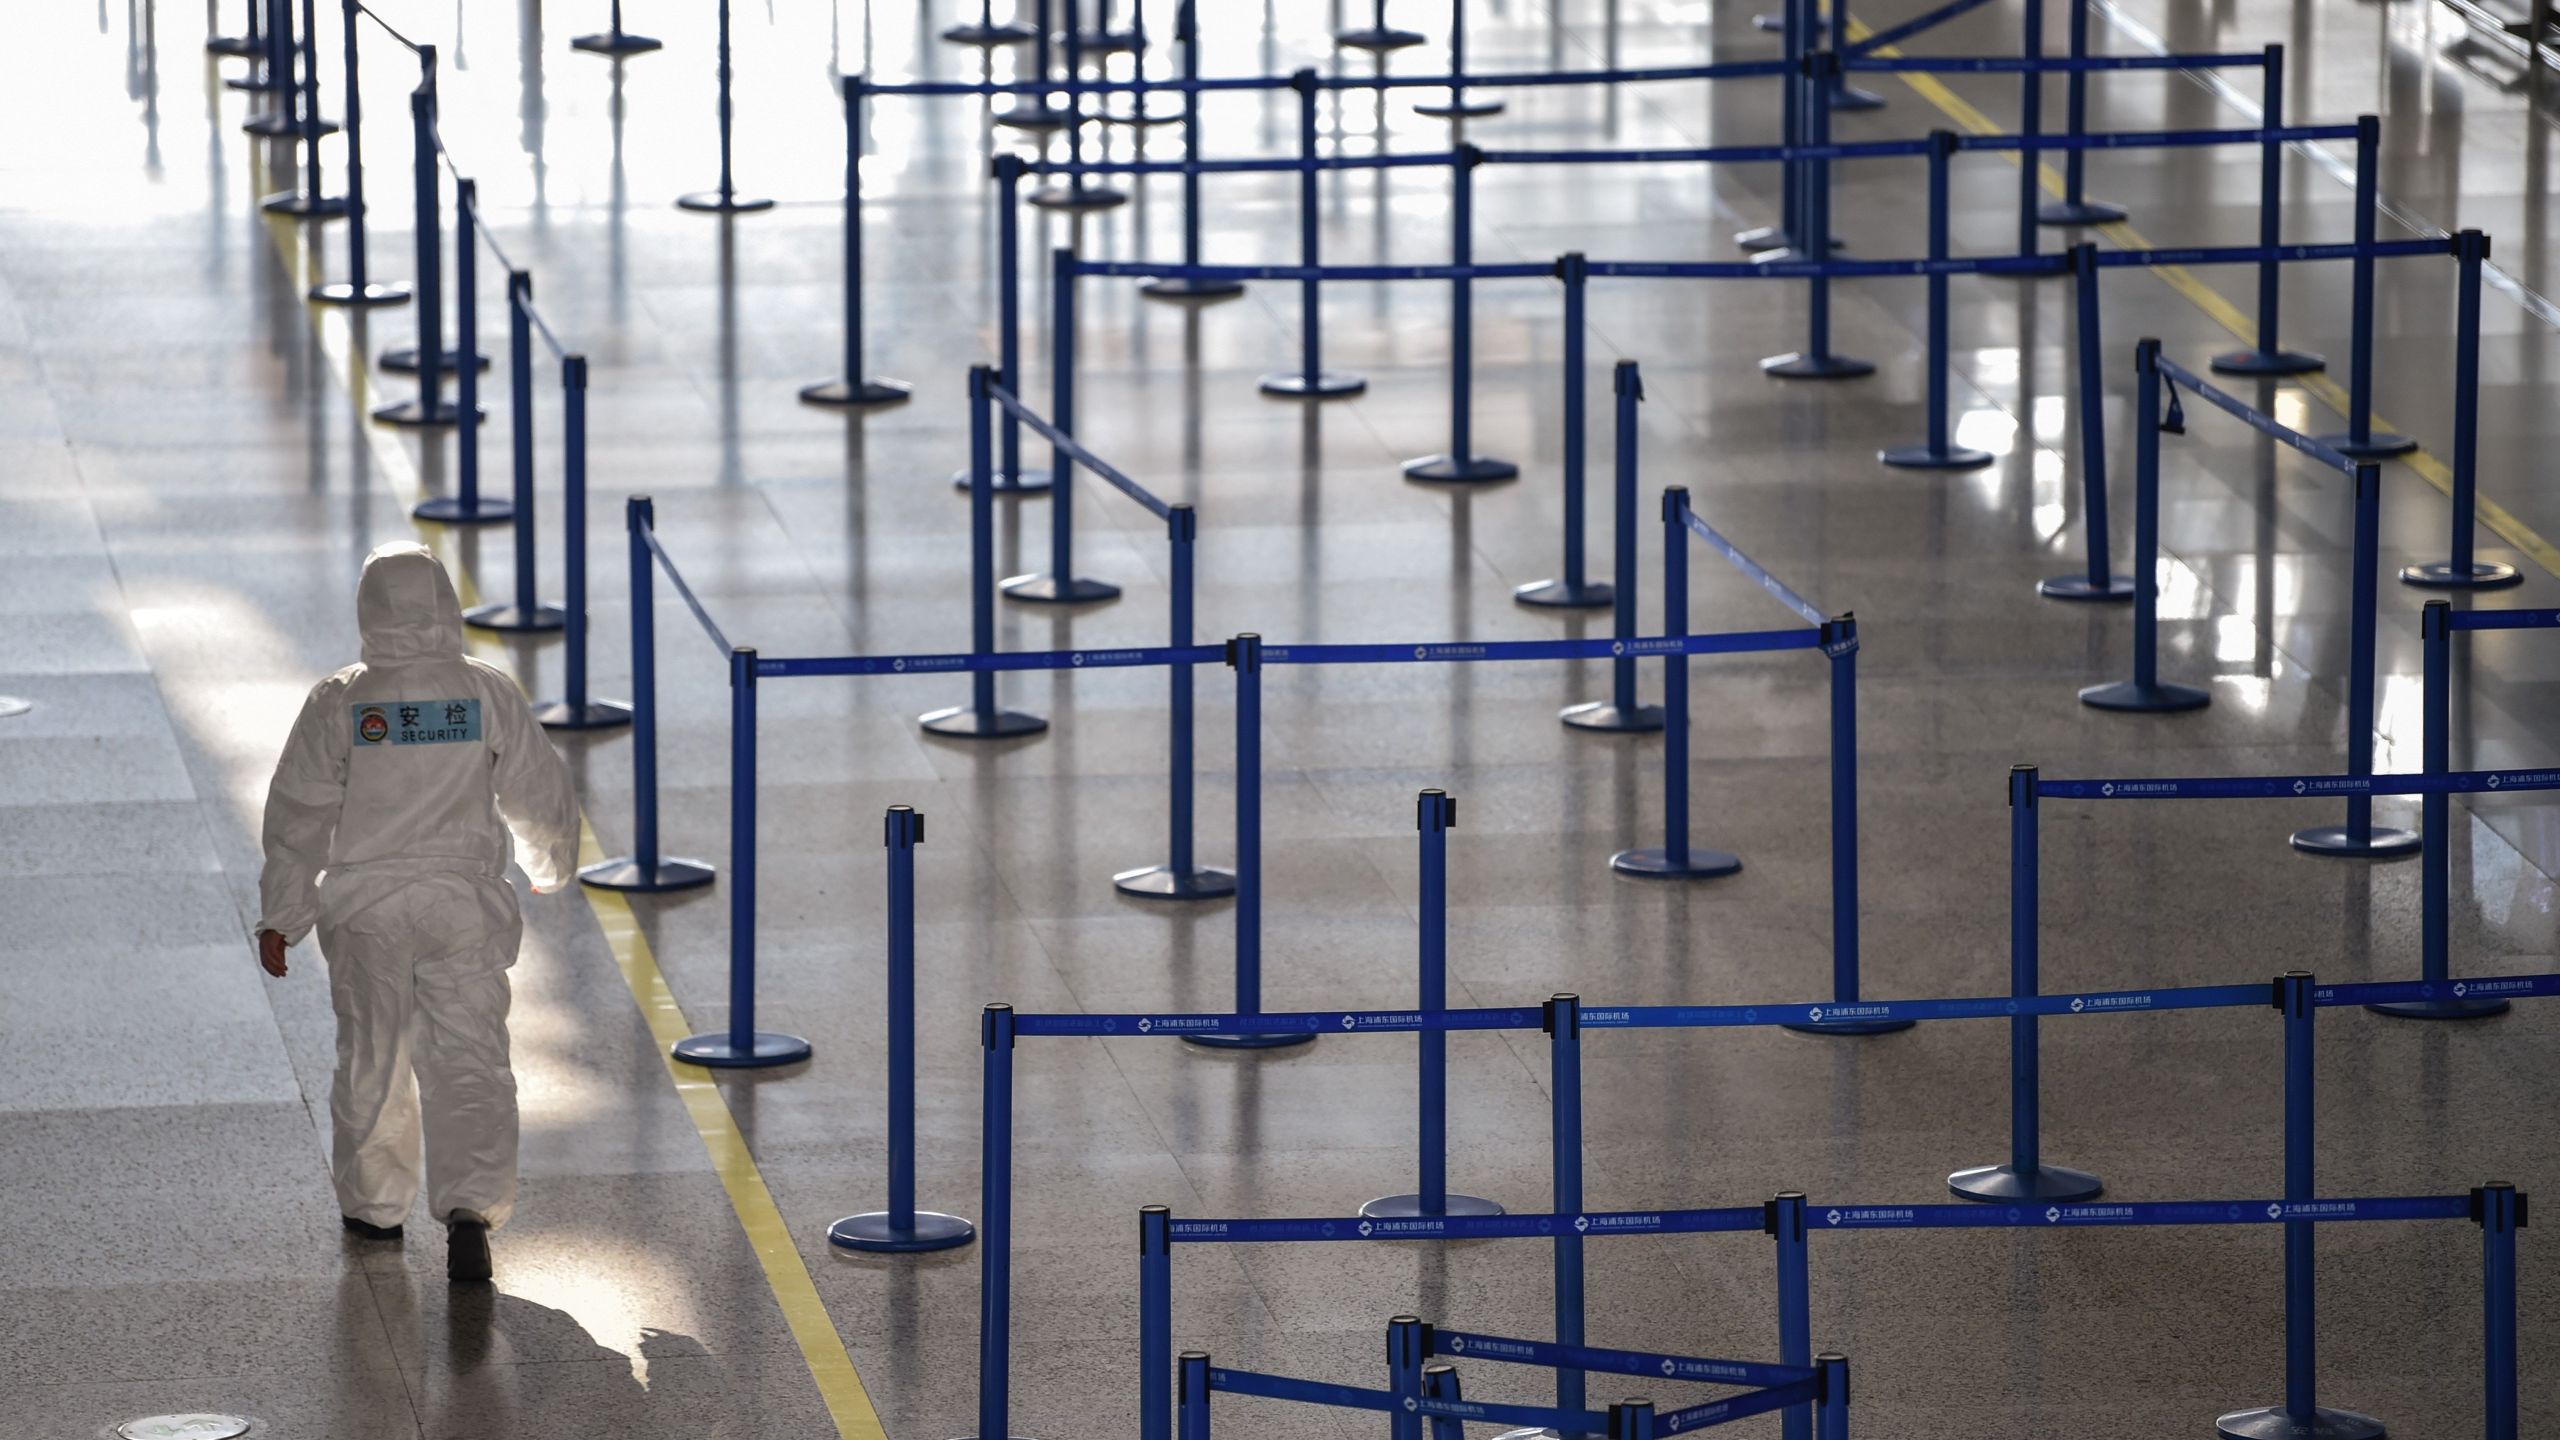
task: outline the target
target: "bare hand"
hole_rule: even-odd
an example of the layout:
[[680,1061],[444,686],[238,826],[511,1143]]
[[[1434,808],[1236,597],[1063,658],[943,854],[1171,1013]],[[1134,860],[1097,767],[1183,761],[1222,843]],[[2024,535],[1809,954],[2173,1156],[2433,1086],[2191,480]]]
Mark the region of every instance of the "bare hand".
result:
[[288,943],[281,933],[266,929],[258,934],[260,965],[270,976],[284,978],[288,973],[287,958]]

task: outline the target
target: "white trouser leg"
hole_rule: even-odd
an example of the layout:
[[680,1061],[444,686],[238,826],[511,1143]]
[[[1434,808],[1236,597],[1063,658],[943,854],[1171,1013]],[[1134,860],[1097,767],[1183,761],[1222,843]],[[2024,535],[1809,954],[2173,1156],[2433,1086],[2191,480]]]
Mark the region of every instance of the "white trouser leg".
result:
[[495,1228],[512,1212],[516,1187],[518,1120],[516,1085],[510,1066],[507,1019],[511,996],[503,958],[512,958],[512,944],[497,964],[484,951],[439,958],[419,964],[414,1053],[424,1112],[429,1214],[443,1220],[459,1210],[476,1214]]
[[412,1072],[410,1039],[412,986],[407,958],[389,949],[377,938],[324,926],[320,939],[327,960],[336,1026],[336,1067],[330,1101],[332,1176],[342,1214],[372,1225],[398,1225],[407,1218],[419,1189],[419,1096]]

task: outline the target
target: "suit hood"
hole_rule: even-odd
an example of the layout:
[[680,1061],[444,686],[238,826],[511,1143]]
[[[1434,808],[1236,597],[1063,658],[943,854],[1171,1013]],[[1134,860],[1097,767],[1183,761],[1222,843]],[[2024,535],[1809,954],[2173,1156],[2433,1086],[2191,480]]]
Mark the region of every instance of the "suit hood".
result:
[[463,635],[459,603],[447,572],[433,553],[419,543],[403,541],[384,544],[367,555],[358,588],[357,605],[363,661],[369,665],[388,665],[435,659],[460,659],[463,653]]

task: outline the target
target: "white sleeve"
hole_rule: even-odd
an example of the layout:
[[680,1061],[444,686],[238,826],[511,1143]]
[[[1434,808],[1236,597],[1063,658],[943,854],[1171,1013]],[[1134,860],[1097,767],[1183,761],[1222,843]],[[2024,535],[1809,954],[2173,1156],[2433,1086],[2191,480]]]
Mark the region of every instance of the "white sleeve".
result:
[[353,723],[340,701],[344,689],[332,680],[313,688],[295,722],[271,779],[263,820],[264,861],[260,881],[262,915],[256,929],[279,931],[289,943],[298,943],[318,921],[318,878],[326,863],[345,796],[345,756],[332,744],[333,726]]
[[496,721],[487,731],[494,754],[493,784],[499,812],[514,837],[515,858],[539,892],[552,892],[568,882],[576,866],[580,837],[579,811],[569,771],[514,685],[501,681],[488,701]]

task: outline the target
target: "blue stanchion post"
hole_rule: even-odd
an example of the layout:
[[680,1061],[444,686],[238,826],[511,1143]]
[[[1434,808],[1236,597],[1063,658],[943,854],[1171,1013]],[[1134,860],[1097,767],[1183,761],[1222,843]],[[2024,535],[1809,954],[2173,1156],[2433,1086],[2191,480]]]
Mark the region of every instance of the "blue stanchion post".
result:
[[[1613,373],[1615,438],[1614,473],[1615,522],[1614,547],[1613,636],[1622,642],[1636,637],[1638,424],[1637,407],[1644,396],[1640,371],[1634,360],[1620,360]],[[1611,659],[1612,699],[1573,705],[1560,712],[1561,722],[1573,728],[1630,734],[1664,728],[1663,708],[1637,702],[1635,656],[1620,653]]]
[[621,0],[609,0],[609,27],[605,32],[582,35],[572,39],[570,48],[615,59],[662,49],[660,40],[627,31],[623,24]]
[[672,1046],[676,1059],[712,1068],[762,1068],[794,1063],[811,1056],[810,1042],[792,1034],[756,1030],[756,831],[758,807],[756,648],[739,645],[731,650],[730,683],[732,706],[731,780],[730,955],[727,1030],[690,1035]]
[[1105,111],[1097,116],[1103,123],[1141,127],[1181,124],[1183,116],[1149,111],[1148,101],[1153,89],[1147,71],[1148,56],[1154,45],[1146,24],[1143,0],[1131,0],[1129,29],[1112,37],[1127,42],[1120,47],[1132,55],[1130,109],[1125,112]]
[[[2219,373],[2247,376],[2287,376],[2322,370],[2326,362],[2319,354],[2285,349],[2279,342],[2279,311],[2282,266],[2277,260],[2267,259],[2258,262],[2254,344],[2214,356],[2210,368]],[[2270,250],[2281,244],[2283,141],[2268,139],[2261,143],[2259,246]],[[2263,82],[2260,125],[2271,134],[2283,126],[2285,73],[2283,45],[2269,43],[2263,52],[2262,69]]]
[[248,0],[244,7],[247,21],[239,35],[214,34],[207,38],[205,48],[208,53],[231,58],[251,57],[259,53],[264,44],[263,29],[260,18],[258,0]]
[[841,78],[846,140],[842,300],[844,316],[841,372],[838,378],[803,386],[798,393],[803,402],[840,407],[866,407],[905,401],[913,390],[905,381],[868,376],[864,362],[864,259],[861,175],[866,79],[858,74]]
[[[1325,399],[1357,395],[1366,389],[1365,379],[1353,373],[1324,371],[1321,365],[1320,311],[1321,283],[1311,274],[1300,282],[1301,311],[1300,360],[1298,371],[1267,374],[1258,383],[1262,393],[1290,398]],[[1318,137],[1317,106],[1319,83],[1314,69],[1300,69],[1291,75],[1291,87],[1298,96],[1300,265],[1311,272],[1321,264],[1320,225],[1317,159]],[[1382,20],[1384,0],[1379,0]]]
[[869,1253],[912,1253],[943,1250],[971,1242],[975,1229],[965,1218],[915,1208],[915,1080],[914,1029],[916,941],[915,850],[925,839],[924,817],[907,804],[889,806],[884,819],[888,912],[886,1033],[887,1171],[887,1209],[837,1219],[827,1236],[835,1247]]
[[[994,123],[1015,128],[1038,130],[1054,129],[1066,124],[1066,115],[1050,104],[1048,93],[1044,92],[1019,94],[1013,104],[993,116]],[[1031,42],[1033,47],[1032,75],[1040,83],[1046,86],[1052,79],[1052,38],[1055,28],[1052,22],[1051,0],[1037,0],[1032,22]]]
[[2364,115],[2357,118],[2354,239],[2359,251],[2351,262],[2352,309],[2351,314],[2350,400],[2346,431],[2321,437],[2323,443],[2353,459],[2381,459],[2409,453],[2418,447],[2413,438],[2372,429],[2376,259],[2369,251],[2377,239],[2379,208],[2379,122],[2376,116]]
[[[1737,873],[1743,862],[1730,852],[1692,846],[1690,842],[1689,691],[1688,658],[1684,651],[1664,655],[1662,722],[1665,737],[1663,761],[1663,847],[1635,848],[1613,854],[1609,866],[1614,873],[1642,879],[1707,879]],[[1663,635],[1677,639],[1689,634],[1687,488],[1673,485],[1663,491],[1660,508],[1663,530]]]
[[[2040,1149],[2038,1017],[2030,1013],[2010,1016],[2011,1066],[2011,1154],[2009,1162],[1957,1171],[1948,1178],[1949,1188],[1961,1198],[1994,1203],[2026,1202],[2069,1203],[2093,1198],[2104,1188],[2096,1175],[2042,1163]],[[2011,769],[2009,780],[2012,849],[2011,992],[2016,997],[2037,995],[2039,935],[2038,768],[2021,764]]]
[[[457,400],[456,490],[453,495],[428,497],[412,507],[413,517],[448,524],[476,524],[511,520],[515,509],[510,501],[481,495],[479,433],[483,415],[479,400],[479,369],[474,365],[456,367]],[[477,354],[477,306],[476,181],[457,177],[455,184],[455,253],[458,350],[462,353]]]
[[1210,1356],[1207,1352],[1187,1351],[1180,1354],[1178,1377],[1180,1413],[1177,1440],[1211,1440],[1211,1389],[1209,1381]]
[[1826,1352],[1814,1357],[1819,1386],[1815,1408],[1817,1440],[1849,1440],[1850,1376],[1846,1357],[1835,1352]]
[[[1949,276],[1934,272],[1926,278],[1927,309],[1926,364],[1927,440],[1922,444],[1890,447],[1879,452],[1881,463],[1900,468],[1931,470],[1972,470],[1990,465],[1994,457],[1979,449],[1954,445],[1950,438],[1952,369]],[[1943,261],[1950,256],[1950,167],[1959,139],[1952,131],[1932,130],[1929,139],[1927,194],[1928,258]]]
[[[1135,29],[1113,29],[1112,0],[1097,0],[1095,24],[1081,30],[1081,47],[1084,52],[1106,58],[1111,54],[1129,52],[1138,49],[1138,39]],[[1068,0],[1068,16],[1070,27],[1075,24],[1076,0]]]
[[[1552,1185],[1551,1212],[1561,1217],[1581,1215],[1584,1204],[1584,1153],[1579,995],[1559,991],[1544,1003],[1542,1025],[1550,1040],[1551,1160]],[[1580,1346],[1587,1340],[1583,1233],[1569,1223],[1556,1226],[1553,1242],[1552,1271],[1555,1338],[1559,1344]],[[1564,1411],[1581,1411],[1585,1403],[1585,1374],[1579,1367],[1557,1366],[1555,1372],[1556,1407]]]
[[617,702],[590,700],[587,689],[586,523],[586,403],[589,369],[586,356],[574,354],[562,357],[563,411],[563,524],[565,611],[564,622],[563,693],[561,699],[536,702],[531,709],[540,724],[549,729],[582,730],[619,727],[631,722],[630,708]]
[[600,861],[579,871],[580,881],[595,888],[640,893],[657,893],[692,888],[712,882],[715,870],[706,862],[659,853],[655,683],[654,600],[655,557],[648,542],[654,526],[654,499],[644,494],[627,498],[625,509],[630,580],[633,772],[633,848],[629,853]]
[[256,84],[239,86],[268,96],[268,108],[249,116],[239,127],[244,133],[271,139],[291,137],[295,132],[299,88],[295,80],[295,63],[299,47],[295,37],[290,0],[268,0],[264,50]]
[[1847,1036],[1884,1035],[1913,1027],[1913,1020],[1861,1017],[1861,900],[1858,828],[1857,656],[1861,647],[1854,612],[1845,612],[1822,625],[1821,642],[1830,678],[1830,811],[1833,953],[1832,1000],[1824,1019],[1785,1026],[1800,1033]]
[[941,31],[941,38],[952,43],[988,48],[1026,43],[1034,38],[1032,28],[1017,22],[996,22],[992,14],[992,0],[981,0],[976,20],[955,25]]
[[1608,1411],[1609,1425],[1607,1440],[1655,1440],[1655,1408],[1649,1400],[1638,1398],[1612,1403]]
[[1585,572],[1586,531],[1584,485],[1587,462],[1587,332],[1586,311],[1589,268],[1586,256],[1578,251],[1559,257],[1555,271],[1563,285],[1562,388],[1563,441],[1562,470],[1562,572],[1560,578],[1544,579],[1515,587],[1514,598],[1519,603],[1546,608],[1592,608],[1612,603],[1615,593],[1609,581],[1590,581]]
[[528,271],[508,271],[510,425],[512,492],[513,600],[481,605],[463,613],[467,626],[509,633],[540,632],[564,628],[566,609],[537,599],[538,567],[536,545],[532,347],[532,277]]
[[319,146],[324,129],[318,113],[318,69],[316,47],[315,0],[301,0],[302,39],[298,47],[301,70],[298,93],[299,114],[296,128],[301,144],[300,174],[295,188],[266,197],[260,204],[263,211],[322,221],[346,214],[346,198],[327,195],[324,188]]
[[[1885,98],[1848,83],[1845,69],[1835,66],[1829,83],[1827,103],[1834,111],[1864,111],[1883,108]],[[1853,27],[1850,14],[1850,0],[1830,0],[1828,21],[1824,26],[1834,37],[1831,47],[1836,56],[1849,43]]]
[[1139,1440],[1172,1440],[1174,1363],[1171,1334],[1171,1295],[1170,1210],[1164,1205],[1148,1205],[1140,1210],[1140,1328],[1139,1359],[1141,1410]]
[[[1447,1033],[1436,1028],[1418,1032],[1418,1136],[1419,1182],[1416,1191],[1380,1197],[1364,1203],[1359,1213],[1372,1218],[1500,1215],[1503,1206],[1484,1197],[1447,1191]],[[1427,1015],[1448,1009],[1446,973],[1448,892],[1447,883],[1447,831],[1455,826],[1455,798],[1438,789],[1425,789],[1418,796],[1419,872],[1419,1010]]]
[[2454,420],[2449,562],[2404,566],[2399,577],[2404,583],[2439,589],[2499,589],[2521,583],[2522,576],[2514,565],[2475,559],[2477,443],[2480,367],[2480,315],[2482,270],[2491,248],[2489,237],[2475,229],[2466,229],[2453,236],[2457,269],[2457,338],[2454,380]]
[[[2377,681],[2375,652],[2376,632],[2380,467],[2369,460],[2357,464],[2354,476],[2354,521],[2347,723],[2348,775],[2372,776]],[[2423,845],[2419,836],[2405,829],[2373,825],[2371,794],[2348,795],[2344,825],[2306,827],[2290,836],[2292,846],[2301,852],[2335,858],[2385,859],[2417,853]]]
[[2136,342],[2136,396],[2131,423],[2135,444],[2135,515],[2132,680],[2085,687],[2078,694],[2083,704],[2106,710],[2132,712],[2176,712],[2203,708],[2210,703],[2209,691],[2186,685],[2159,681],[2157,671],[2157,615],[2159,555],[2158,517],[2160,404],[2159,340],[2147,337]]
[[716,85],[716,113],[719,172],[717,189],[683,195],[676,202],[679,208],[702,213],[732,214],[766,210],[776,204],[771,198],[741,197],[735,189],[733,177],[733,122],[731,20],[729,0],[717,0]]
[[[1235,893],[1236,877],[1232,871],[1198,864],[1195,857],[1195,780],[1194,669],[1188,664],[1167,665],[1169,688],[1169,861],[1163,864],[1124,871],[1114,876],[1115,891],[1138,898],[1188,900],[1219,898]],[[1194,642],[1197,516],[1190,504],[1174,504],[1167,515],[1171,578],[1169,648],[1188,649]]]
[[[1386,1351],[1390,1393],[1409,1400],[1418,1399],[1423,1391],[1423,1372],[1427,1349],[1423,1322],[1416,1316],[1400,1315],[1389,1318],[1386,1341]],[[1389,1412],[1391,1440],[1423,1440],[1424,1424],[1419,1411],[1400,1407]]]
[[[1235,899],[1235,994],[1233,1014],[1261,1014],[1261,702],[1262,640],[1258,634],[1242,633],[1227,642],[1226,661],[1236,678],[1235,727],[1236,846]],[[1186,1042],[1207,1048],[1253,1050],[1292,1047],[1313,1041],[1313,1033],[1185,1035]]]
[[[2383,1440],[2384,1426],[2369,1416],[2321,1407],[2316,1403],[2316,1221],[2288,1218],[2284,1223],[2285,1265],[2285,1397],[2282,1404],[2224,1414],[2215,1423],[2222,1440]],[[2274,981],[2275,1003],[2284,1016],[2285,1116],[2284,1147],[2285,1201],[2290,1204],[2315,1199],[2313,1131],[2314,1058],[2313,1049],[2314,983],[2311,974],[2294,970]]]
[[[346,203],[348,268],[346,281],[315,284],[308,292],[310,300],[325,304],[370,307],[406,304],[412,296],[407,284],[370,282],[364,191],[359,70],[359,0],[341,0],[342,62],[345,153],[347,168]],[[254,18],[257,8],[254,0],[249,8]]]
[[[1807,1197],[1801,1192],[1781,1192],[1764,1206],[1763,1228],[1775,1241],[1780,1364],[1811,1366],[1808,1234],[1806,1224]],[[1782,1415],[1783,1440],[1811,1440],[1811,1405],[1789,1407]]]
[[1462,143],[1453,146],[1451,168],[1452,204],[1452,265],[1461,271],[1451,279],[1450,444],[1446,452],[1406,462],[1401,471],[1407,479],[1432,483],[1481,484],[1514,479],[1519,473],[1516,463],[1475,453],[1472,447],[1472,281],[1462,270],[1472,264],[1474,170],[1482,160],[1478,147]]
[[2517,1315],[2517,1231],[2526,1224],[2526,1198],[2507,1182],[2491,1182],[2474,1191],[2475,1217],[2483,1236],[2484,1421],[2487,1440],[2516,1440],[2519,1435]]
[[[1064,446],[1053,444],[1048,490],[1051,498],[1049,569],[1005,578],[998,587],[1007,598],[1027,603],[1071,605],[1118,599],[1122,592],[1117,585],[1073,573],[1073,484],[1076,462]],[[1076,258],[1073,249],[1062,247],[1052,249],[1051,280],[1052,309],[1050,373],[1051,401],[1048,419],[1059,432],[1072,438],[1075,429],[1074,380],[1077,326],[1076,309]]]
[[[2080,444],[2085,562],[2082,572],[2049,578],[2038,583],[2038,594],[2056,600],[2105,603],[2132,600],[2136,591],[2135,577],[2112,573],[2108,523],[2104,413],[2103,354],[2095,244],[2083,241],[2068,252],[2075,291],[2075,342],[2076,420]],[[2031,13],[2037,0],[2027,0]]]
[[[2432,790],[2422,796],[2422,980],[2435,988],[2435,998],[2367,1005],[2368,1010],[2405,1019],[2479,1019],[2504,1013],[2511,1007],[2502,999],[2461,996],[2450,974],[2451,845],[2453,822],[2451,796],[2442,790]],[[2451,605],[2445,600],[2431,600],[2422,611],[2422,771],[2428,778],[2440,780],[2450,771],[2451,705]]]
[[[1807,342],[1802,350],[1770,357],[1760,362],[1762,372],[1776,378],[1830,380],[1857,378],[1872,374],[1876,367],[1869,361],[1834,354],[1830,347],[1830,280],[1817,272],[1807,277]],[[1816,157],[1800,162],[1803,173],[1799,202],[1801,251],[1764,252],[1763,259],[1799,258],[1824,262],[1832,250],[1830,227],[1830,161]],[[1838,57],[1828,50],[1816,50],[1805,56],[1801,84],[1806,93],[1807,143],[1815,147],[1829,145],[1829,92],[1838,70]]]
[[[968,399],[971,460],[970,475],[971,599],[972,653],[983,656],[995,654],[992,414],[997,405],[990,391],[994,373],[981,363],[969,368]],[[918,722],[929,733],[956,739],[1007,739],[1045,731],[1048,722],[1035,714],[998,707],[995,672],[981,669],[971,674],[972,696],[969,704],[927,712]]]
[[[2043,0],[2021,0],[2021,56],[2029,62],[2020,72],[2019,162],[2020,166],[2017,223],[2017,251],[2022,256],[2032,256],[2039,251],[2038,224],[2040,207],[2042,104],[2041,69],[2034,63],[2043,57]],[[2068,0],[2075,6],[2086,0]]]
[[1127,201],[1127,194],[1111,186],[1088,183],[1082,168],[1081,137],[1084,123],[1083,60],[1086,38],[1080,25],[1079,0],[1062,0],[1065,78],[1067,82],[1063,130],[1065,135],[1067,168],[1063,176],[1028,197],[1032,205],[1079,214],[1119,206]]
[[[1013,1061],[1016,1015],[1012,1005],[990,1002],[982,1012],[981,1218],[979,1240],[981,1271],[978,1408],[978,1433],[967,1440],[1013,1440],[1009,1427],[1010,1288],[1010,1222],[1013,1187]],[[1205,1406],[1205,1356],[1201,1375]]]
[[410,400],[379,407],[371,413],[376,421],[406,428],[441,428],[458,423],[458,407],[442,398],[442,383],[450,356],[442,345],[441,225],[435,118],[436,98],[432,84],[433,46],[421,46],[422,65],[429,75],[410,96],[413,130],[417,337],[416,342],[404,352],[388,352],[380,358],[385,368],[408,368],[416,375],[417,394]]
[[[1780,14],[1762,19],[1774,19],[1781,34],[1781,57],[1788,67],[1781,79],[1781,144],[1795,147],[1805,142],[1805,94],[1801,81],[1804,58],[1812,46],[1812,27],[1818,23],[1812,13],[1813,0],[1782,0]],[[1800,164],[1791,160],[1780,164],[1781,188],[1780,223],[1739,232],[1733,238],[1737,247],[1747,252],[1794,253],[1798,248],[1801,195]]]
[[1389,25],[1386,18],[1386,0],[1374,0],[1371,21],[1367,26],[1336,31],[1335,42],[1340,47],[1380,53],[1421,44],[1425,38],[1419,33]]
[[[1176,39],[1181,55],[1181,73],[1184,84],[1181,115],[1184,160],[1195,163],[1202,158],[1200,136],[1199,48],[1196,0],[1181,0],[1176,11]],[[1242,293],[1245,285],[1237,280],[1189,276],[1162,276],[1143,282],[1140,292],[1150,298],[1181,301],[1223,299]],[[1201,177],[1197,169],[1186,169],[1181,178],[1182,210],[1182,263],[1189,268],[1203,264],[1200,210]]]
[[[993,378],[1018,398],[1023,388],[1020,342],[1019,186],[1026,164],[1021,156],[1009,153],[995,156],[990,166],[997,193],[997,255],[999,364]],[[990,485],[994,494],[1018,496],[1045,494],[1049,487],[1049,477],[1024,473],[1021,464],[1021,424],[1008,409],[1000,418],[1002,444]],[[953,487],[967,492],[973,488],[975,470],[965,467],[953,474]]]
[[[2044,204],[2038,211],[2039,223],[2054,226],[2095,226],[2125,220],[2127,213],[2123,206],[2085,198],[2086,149],[2072,148],[2064,157],[2064,193],[2061,199]],[[2087,94],[2090,72],[2075,67],[2066,76],[2065,133],[2075,141],[2087,135]],[[2085,60],[2089,53],[2089,17],[2092,6],[2085,0],[2068,0],[2067,42],[2069,59]]]
[[1415,113],[1436,118],[1460,119],[1489,116],[1503,112],[1503,101],[1468,99],[1466,83],[1465,22],[1466,0],[1451,0],[1448,45],[1448,71],[1451,83],[1446,101],[1415,104]]
[[[1441,1363],[1425,1366],[1422,1378],[1422,1393],[1426,1398],[1448,1401],[1464,1399],[1462,1382],[1453,1365]],[[1449,1415],[1435,1415],[1430,1417],[1428,1430],[1429,1440],[1465,1440],[1464,1421]]]

